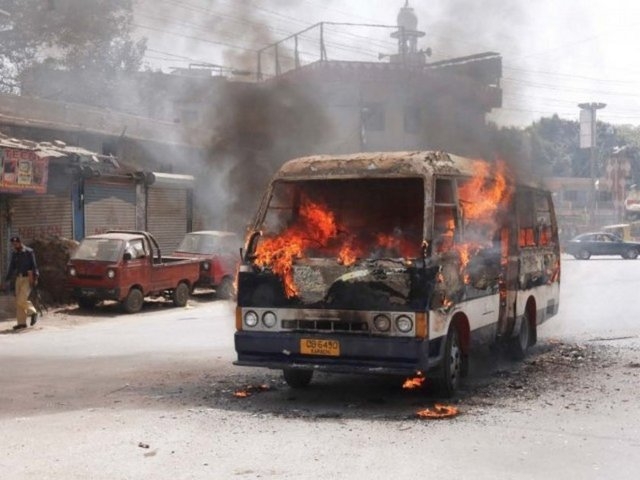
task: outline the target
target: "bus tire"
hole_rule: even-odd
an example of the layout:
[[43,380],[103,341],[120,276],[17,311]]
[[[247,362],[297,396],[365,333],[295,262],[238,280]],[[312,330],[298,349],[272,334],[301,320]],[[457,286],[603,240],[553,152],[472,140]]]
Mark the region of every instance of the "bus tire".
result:
[[533,343],[534,334],[531,321],[530,320],[528,312],[525,310],[520,324],[520,328],[517,336],[511,338],[509,346],[510,355],[513,360],[520,360],[524,359],[527,353],[528,349]]
[[175,289],[172,294],[172,298],[173,304],[177,307],[183,307],[187,305],[188,300],[190,292],[189,286],[184,282],[180,282]]
[[445,349],[441,371],[441,375],[437,384],[439,392],[444,396],[449,397],[453,396],[457,390],[466,369],[465,362],[465,357],[462,348],[460,333],[456,324],[452,322],[448,331],[445,343]]
[[283,369],[283,375],[286,383],[291,387],[295,389],[307,387],[310,383],[312,379],[313,375],[313,370],[301,369]]
[[137,288],[132,288],[129,292],[126,298],[122,301],[121,305],[126,313],[135,313],[139,312],[142,308],[144,300],[143,294],[141,290]]

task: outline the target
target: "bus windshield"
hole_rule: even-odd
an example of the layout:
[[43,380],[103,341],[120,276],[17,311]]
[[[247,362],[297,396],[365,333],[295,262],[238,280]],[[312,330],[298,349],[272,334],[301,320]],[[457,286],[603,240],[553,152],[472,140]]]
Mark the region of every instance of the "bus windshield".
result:
[[288,244],[293,250],[292,255],[296,258],[317,258],[334,259],[340,264],[349,265],[363,259],[398,258],[414,258],[419,256],[423,232],[424,212],[424,192],[423,181],[418,178],[376,179],[321,180],[276,183],[261,229],[264,235],[257,251],[258,255],[268,257],[273,250],[281,250],[281,245]]

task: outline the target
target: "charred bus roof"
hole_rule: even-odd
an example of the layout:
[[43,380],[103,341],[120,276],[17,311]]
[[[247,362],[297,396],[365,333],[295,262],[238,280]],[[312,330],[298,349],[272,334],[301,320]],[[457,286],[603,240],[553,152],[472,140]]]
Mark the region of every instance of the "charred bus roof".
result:
[[[321,179],[332,179],[402,177],[416,177],[429,178],[435,175],[440,176],[463,176],[470,177],[478,174],[474,167],[475,162],[484,160],[460,156],[440,151],[401,151],[399,152],[366,152],[338,155],[318,155],[295,158],[284,163],[273,177],[272,182],[280,180],[287,181]],[[517,183],[524,186],[547,189],[543,186],[542,179],[529,174],[525,180],[520,174]],[[517,173],[512,170],[511,174]]]
[[303,157],[290,160],[281,167],[273,180],[323,178],[384,177],[429,177],[435,174],[448,175],[473,175],[473,159],[452,155],[444,152],[426,151],[406,151],[404,152],[371,152],[341,155],[319,155]]

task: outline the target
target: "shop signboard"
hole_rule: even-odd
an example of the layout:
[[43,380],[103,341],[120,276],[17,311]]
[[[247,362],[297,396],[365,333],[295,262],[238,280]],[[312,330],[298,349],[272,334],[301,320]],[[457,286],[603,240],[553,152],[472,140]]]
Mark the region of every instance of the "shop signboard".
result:
[[48,157],[41,157],[33,150],[2,146],[0,149],[0,156],[2,163],[2,168],[0,174],[0,193],[23,193],[30,192],[43,194],[46,193],[48,174]]

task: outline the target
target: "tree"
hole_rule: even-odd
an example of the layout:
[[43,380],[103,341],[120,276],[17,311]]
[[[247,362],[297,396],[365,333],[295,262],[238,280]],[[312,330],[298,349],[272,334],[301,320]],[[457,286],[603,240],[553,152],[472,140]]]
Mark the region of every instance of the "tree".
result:
[[588,175],[588,157],[579,151],[579,124],[575,121],[560,119],[557,114],[551,117],[543,118],[526,128],[531,137],[533,162],[545,175],[562,176],[581,176]]
[[115,71],[135,71],[140,68],[146,47],[146,39],[134,40],[132,36],[133,28],[132,0],[0,0],[0,91],[18,93],[20,75],[28,68],[39,65],[71,70],[91,69],[106,74]]

